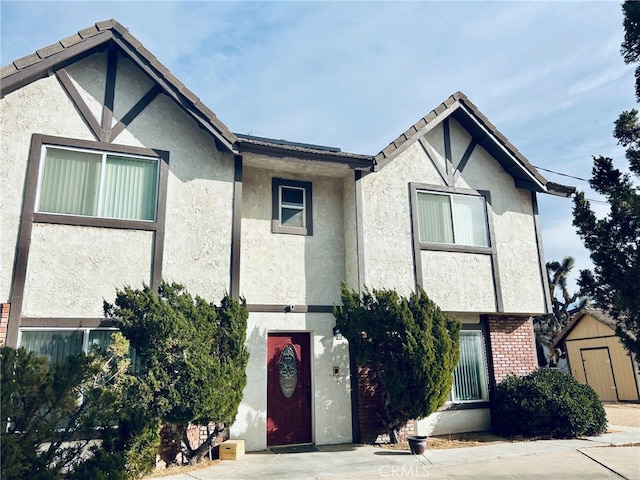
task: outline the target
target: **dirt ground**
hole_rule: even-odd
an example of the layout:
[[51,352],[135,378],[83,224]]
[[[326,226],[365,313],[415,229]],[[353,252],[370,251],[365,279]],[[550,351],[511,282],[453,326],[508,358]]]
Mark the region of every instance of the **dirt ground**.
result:
[[640,403],[621,402],[617,403],[604,403],[604,407],[609,425],[616,425],[636,427],[640,428]]

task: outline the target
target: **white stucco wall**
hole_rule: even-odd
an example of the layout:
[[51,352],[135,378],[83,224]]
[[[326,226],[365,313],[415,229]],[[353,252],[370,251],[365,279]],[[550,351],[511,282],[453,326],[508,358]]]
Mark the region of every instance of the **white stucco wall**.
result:
[[126,285],[139,288],[144,283],[150,284],[153,237],[151,232],[130,230],[122,231],[111,229],[61,225],[35,224],[33,228],[31,246],[24,291],[23,315],[33,317],[103,317],[103,299],[113,303],[116,291]]
[[[267,415],[267,337],[270,332],[291,332],[302,331],[311,333],[311,366],[313,405],[312,424],[314,443],[318,445],[348,443],[352,441],[351,421],[350,378],[348,347],[346,340],[338,341],[334,339],[332,329],[335,324],[335,318],[329,314],[276,313],[251,313],[248,320],[247,343],[250,355],[247,371],[248,379],[235,423],[230,428],[231,438],[244,439],[247,451],[255,451],[267,449],[266,419]],[[333,366],[339,367],[340,375],[333,376]]]
[[413,144],[402,154],[378,172],[366,176],[363,180],[363,220],[365,267],[364,277],[365,285],[370,288],[394,288],[404,295],[410,294],[414,289],[415,282],[413,274],[412,236],[409,201],[409,182],[415,181],[439,185],[441,178],[422,149],[418,144]]
[[436,412],[425,418],[417,421],[417,435],[431,436],[480,431],[487,431],[491,430],[491,417],[489,408],[477,408],[471,409],[447,410]]
[[[150,147],[170,152],[163,269],[163,278],[183,283],[191,292],[217,302],[229,289],[234,157],[217,151],[214,140],[166,96],[161,94],[115,139],[114,144]],[[114,284],[149,282],[152,251],[149,247],[149,233],[112,229],[105,231],[99,228],[71,228],[61,231],[35,225],[33,238],[39,242],[30,256],[23,315],[54,316],[101,316],[102,292],[113,292]],[[55,77],[51,76],[28,85],[0,99],[1,113],[0,212],[2,248],[0,252],[0,295],[3,301],[9,300],[31,135],[36,133],[94,141],[93,136]],[[106,258],[116,259],[111,274],[92,276],[92,288],[78,290],[81,294],[72,308],[59,309],[56,302],[45,305],[41,300],[29,297],[44,292],[40,274],[61,285],[70,285],[78,262],[62,261],[68,252],[43,244],[49,242],[91,246],[95,238],[104,251],[89,269],[94,273],[108,267]],[[100,122],[106,71],[106,54],[96,54],[67,68],[73,82]],[[121,56],[116,80],[116,120],[140,99],[151,86],[149,79]],[[78,251],[91,263],[94,257],[80,247]],[[34,236],[52,233],[51,239]],[[120,269],[127,258],[128,269]],[[56,271],[50,270],[50,265],[59,265]]]
[[[365,284],[370,287],[394,288],[406,295],[414,289],[414,272],[409,194],[409,183],[466,189],[490,191],[489,219],[493,228],[503,306],[506,313],[544,313],[544,293],[541,278],[531,196],[530,192],[516,187],[513,178],[480,146],[476,146],[461,175],[457,175],[453,185],[448,185],[432,163],[438,164],[445,171],[443,127],[439,124],[425,135],[431,160],[416,141],[379,171],[364,178]],[[484,254],[435,252],[423,250],[421,254],[423,281],[427,291],[444,310],[467,312],[496,312],[495,292],[490,257]],[[453,165],[458,165],[472,138],[457,121],[449,118]]]
[[[241,264],[241,293],[250,304],[332,305],[340,300],[340,285],[345,279],[345,245],[343,213],[343,179],[339,177],[330,177],[315,175],[311,172],[303,173],[289,173],[245,166],[243,170],[243,198]],[[303,181],[312,183],[313,236],[271,233],[272,195],[272,181],[274,177]]]
[[462,185],[467,185],[474,189],[491,190],[491,219],[493,223],[504,310],[509,313],[544,313],[544,292],[541,280],[532,203],[530,191],[517,188],[512,177],[481,147],[476,147],[460,181]]
[[9,94],[0,100],[0,226],[0,300],[4,302],[9,300],[14,263],[24,192],[26,171],[32,134],[37,133],[70,137],[92,141],[93,137],[67,97],[55,77],[48,77],[37,81]]
[[127,129],[132,137],[143,144],[170,152],[163,273],[164,279],[184,284],[192,294],[197,294],[215,303],[229,291],[234,162],[231,155],[221,153],[216,150],[214,140],[166,96],[160,94]]
[[430,298],[437,303],[440,308],[446,311],[495,312],[496,306],[492,272],[491,259],[489,255],[479,255],[425,250],[421,252],[423,271],[423,285]]

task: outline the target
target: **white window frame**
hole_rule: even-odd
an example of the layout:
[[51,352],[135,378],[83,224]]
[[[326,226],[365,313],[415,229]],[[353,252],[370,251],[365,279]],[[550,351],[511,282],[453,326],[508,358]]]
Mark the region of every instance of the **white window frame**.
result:
[[[44,144],[41,145],[40,163],[38,175],[38,182],[35,199],[35,212],[46,215],[51,215],[78,216],[92,218],[100,218],[129,221],[150,222],[156,222],[158,213],[158,200],[160,185],[160,158],[127,153],[113,152],[104,150],[72,147],[58,145]],[[40,211],[40,201],[44,171],[47,160],[47,149],[72,151],[101,156],[101,170],[99,182],[98,203],[96,209],[96,215],[69,214],[56,212]],[[155,184],[156,188],[153,205],[153,219],[125,219],[114,217],[110,217],[102,215],[102,211],[104,196],[104,189],[106,166],[108,156],[113,156],[121,158],[130,158],[155,163],[156,169],[156,173]]]
[[[272,182],[272,233],[286,234],[305,235],[309,236],[313,235],[313,210],[312,203],[313,195],[311,182],[307,182],[296,180],[291,180],[273,177]],[[299,226],[283,225],[282,212],[284,208],[300,210],[302,213],[303,225]],[[299,190],[303,192],[303,205],[287,204],[283,199],[283,189]]]

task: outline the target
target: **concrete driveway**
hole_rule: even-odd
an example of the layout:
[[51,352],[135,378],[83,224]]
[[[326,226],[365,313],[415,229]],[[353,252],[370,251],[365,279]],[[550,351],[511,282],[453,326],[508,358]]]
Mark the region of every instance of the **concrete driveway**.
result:
[[[321,446],[313,453],[275,454],[269,451],[250,453],[235,461],[223,461],[211,467],[162,478],[166,480],[275,479],[299,480],[414,478],[445,479],[545,479],[554,478],[583,480],[588,479],[600,480],[613,479],[640,480],[640,432],[640,410],[640,405],[605,405],[607,413],[614,412],[610,418],[610,432],[599,436],[568,440],[546,440],[491,444],[484,446],[439,450],[427,450],[423,456],[416,457],[407,452],[353,444]],[[614,424],[613,420],[624,424]]]

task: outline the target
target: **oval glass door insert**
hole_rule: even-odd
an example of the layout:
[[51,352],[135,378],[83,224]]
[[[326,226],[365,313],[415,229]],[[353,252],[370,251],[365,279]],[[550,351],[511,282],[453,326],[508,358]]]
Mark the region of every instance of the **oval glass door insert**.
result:
[[281,353],[279,360],[278,372],[280,389],[284,397],[288,399],[292,397],[296,389],[298,381],[298,363],[293,345],[289,344],[284,347]]

